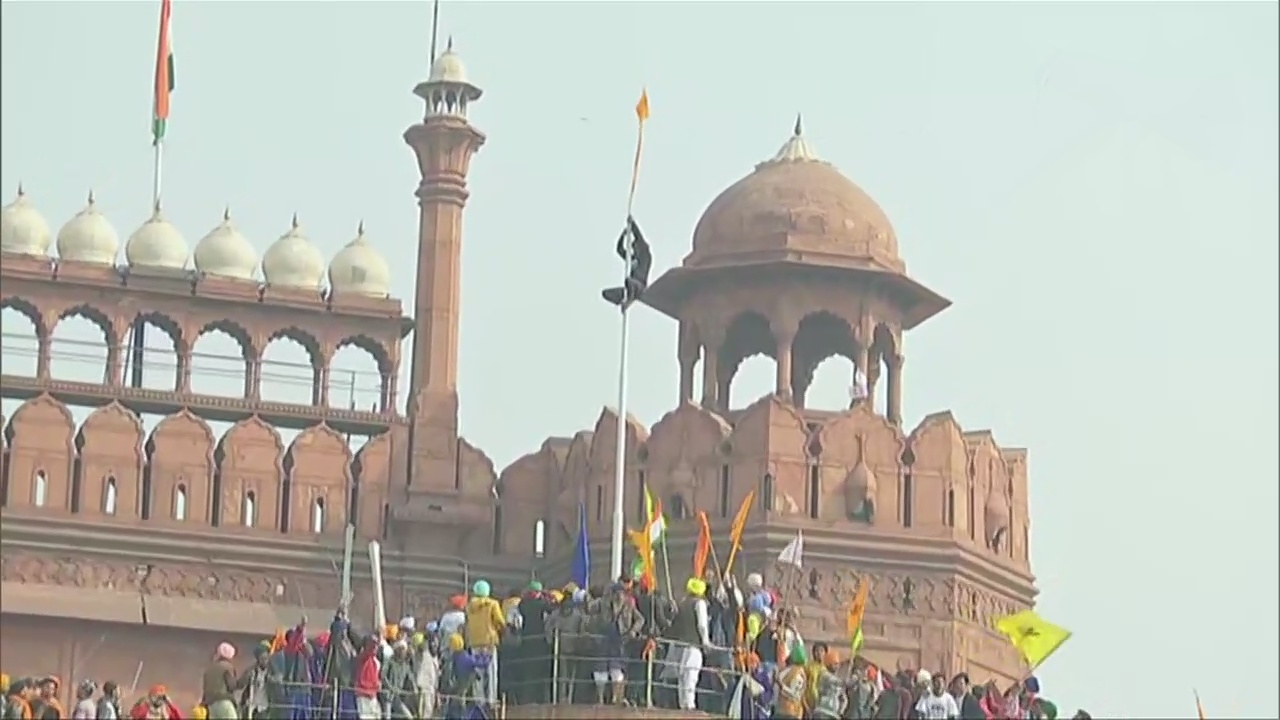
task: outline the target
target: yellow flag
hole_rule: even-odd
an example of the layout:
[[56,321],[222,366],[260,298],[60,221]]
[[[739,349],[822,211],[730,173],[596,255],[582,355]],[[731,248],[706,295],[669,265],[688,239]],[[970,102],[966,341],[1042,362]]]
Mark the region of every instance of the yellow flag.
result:
[[635,107],[635,110],[638,120],[642,123],[650,117],[650,108],[649,99],[647,93],[647,89],[642,89],[642,93]]
[[1027,610],[1004,617],[995,622],[996,630],[1007,637],[1010,642],[1022,655],[1031,668],[1035,669],[1062,646],[1073,635],[1070,631],[1050,623],[1037,615],[1034,611]]
[[735,516],[730,529],[731,548],[727,562],[723,569],[726,574],[730,572],[741,545],[741,541],[755,496],[755,490],[751,490],[744,500]]
[[637,143],[633,163],[633,167],[628,198],[628,214],[631,213],[637,188],[643,145],[644,124],[650,115],[650,107],[647,89],[642,89],[642,94],[634,109],[638,119],[638,132]]

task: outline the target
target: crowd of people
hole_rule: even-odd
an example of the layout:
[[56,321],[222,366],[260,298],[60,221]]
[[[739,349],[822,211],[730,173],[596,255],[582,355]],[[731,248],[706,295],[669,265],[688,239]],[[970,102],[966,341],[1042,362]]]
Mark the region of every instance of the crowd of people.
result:
[[[219,643],[201,679],[201,701],[196,707],[179,708],[162,686],[154,687],[125,710],[118,683],[80,680],[69,713],[62,704],[57,677],[5,679],[4,720],[102,719],[165,720],[238,720],[242,718],[398,720],[413,718],[496,718],[511,704],[566,704],[627,705],[704,711],[720,717],[922,720],[1057,720],[1059,709],[1041,693],[1035,676],[1003,689],[994,682],[974,683],[963,672],[950,678],[927,669],[881,669],[859,655],[847,657],[822,643],[806,644],[796,629],[793,613],[756,573],[740,589],[734,580],[689,578],[680,599],[655,591],[650,580],[622,578],[610,586],[547,588],[534,581],[522,590],[496,595],[485,580],[476,581],[468,595],[456,595],[442,616],[422,622],[410,617],[372,632],[359,632],[340,607],[326,627],[315,633],[305,620],[252,648],[250,662],[240,662],[235,646]],[[1087,712],[1077,711],[1074,720],[1090,720]]]

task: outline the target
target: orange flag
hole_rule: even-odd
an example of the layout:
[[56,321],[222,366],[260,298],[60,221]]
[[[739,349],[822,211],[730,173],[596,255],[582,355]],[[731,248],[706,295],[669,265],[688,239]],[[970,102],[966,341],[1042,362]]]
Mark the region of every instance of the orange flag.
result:
[[645,526],[637,538],[637,550],[643,564],[643,578],[651,588],[657,587],[656,582],[656,574],[654,564],[654,557],[651,527],[653,523],[649,522]]
[[870,583],[868,578],[860,577],[857,591],[849,607],[847,619],[847,631],[852,635],[861,627],[867,604]]
[[699,532],[693,558],[693,577],[704,578],[706,567],[710,554],[712,541],[708,518],[705,511],[698,511],[697,516],[699,523]]
[[755,495],[755,490],[751,490],[747,495],[734,518],[730,531],[731,549],[724,571],[727,575],[731,571],[736,555],[740,548],[742,535],[745,529]]

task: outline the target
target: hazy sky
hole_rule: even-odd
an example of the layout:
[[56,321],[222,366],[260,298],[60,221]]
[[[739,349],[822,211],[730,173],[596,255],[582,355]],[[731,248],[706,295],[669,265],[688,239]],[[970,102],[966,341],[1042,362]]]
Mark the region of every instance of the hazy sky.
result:
[[[647,84],[653,107],[637,209],[662,269],[681,260],[700,212],[718,192],[777,150],[801,110],[811,145],[877,198],[893,220],[911,273],[955,301],[955,307],[909,335],[904,393],[909,426],[931,411],[951,407],[966,429],[993,428],[1000,443],[1031,448],[1034,560],[1044,615],[1077,633],[1041,673],[1066,715],[1083,705],[1099,716],[1192,717],[1194,685],[1214,717],[1277,717],[1277,578],[1277,44],[1276,3],[636,3],[446,2],[441,19],[485,94],[471,118],[490,138],[474,163],[465,235],[461,389],[463,430],[503,466],[551,435],[587,428],[616,393],[616,317],[596,296],[617,274],[611,244],[623,218],[638,89]],[[165,210],[193,244],[219,221],[224,204],[260,251],[286,230],[292,212],[327,255],[343,246],[363,218],[374,243],[395,260],[397,294],[412,296],[408,258],[416,241],[415,162],[400,136],[423,112],[410,90],[428,72],[430,10],[427,2],[178,2],[173,20],[177,75],[164,177]],[[147,217],[151,182],[150,91],[158,2],[4,2],[1,28],[3,49],[0,184],[8,196],[21,181],[55,229],[80,208],[90,187],[124,238]],[[656,420],[676,399],[675,325],[647,309],[635,321],[632,407],[647,423]],[[831,360],[810,395],[820,407],[846,403],[848,367]],[[757,357],[735,387],[736,405],[770,391],[773,369]],[[197,390],[235,393],[239,382],[201,359]],[[12,350],[23,327],[5,312],[6,371],[29,361]],[[197,350],[229,355],[234,344],[214,336]],[[276,394],[306,401],[306,387],[279,381]],[[70,322],[60,338],[94,340]],[[299,361],[300,350],[287,347],[269,357]],[[99,373],[63,359],[65,373]],[[358,403],[369,404],[368,380],[360,379]]]

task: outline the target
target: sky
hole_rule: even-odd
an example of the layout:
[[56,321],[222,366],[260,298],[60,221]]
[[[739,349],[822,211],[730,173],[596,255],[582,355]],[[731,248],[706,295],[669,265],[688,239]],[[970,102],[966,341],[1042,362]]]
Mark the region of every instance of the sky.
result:
[[[440,20],[484,94],[470,118],[490,139],[472,164],[464,233],[460,390],[462,431],[503,467],[545,439],[591,427],[603,405],[616,403],[617,321],[596,294],[618,274],[611,244],[624,218],[639,89],[647,85],[653,105],[636,208],[661,270],[681,261],[700,213],[716,194],[778,150],[802,111],[809,144],[877,199],[894,223],[910,273],[954,301],[955,306],[907,335],[904,399],[908,427],[932,411],[950,407],[966,430],[992,428],[1000,444],[1030,448],[1033,565],[1042,593],[1038,610],[1076,635],[1042,670],[1047,692],[1069,713],[1081,705],[1100,717],[1194,717],[1193,687],[1213,717],[1278,717],[1277,693],[1248,691],[1242,673],[1280,677],[1277,665],[1277,237],[1277,3],[446,2]],[[408,258],[416,241],[416,163],[400,136],[424,111],[410,91],[429,69],[431,8],[428,2],[177,2],[173,22],[177,82],[163,167],[165,212],[192,245],[219,221],[225,205],[260,252],[286,231],[295,212],[314,243],[331,256],[365,223],[371,241],[393,261],[395,294],[413,296]],[[123,239],[147,218],[151,196],[150,93],[158,2],[0,3],[1,188],[7,196],[21,183],[55,230],[81,208],[90,187]],[[678,390],[674,323],[646,309],[633,322],[630,409],[649,424],[674,406]],[[57,334],[55,376],[93,378],[102,338],[84,321],[68,320]],[[211,336],[197,346],[197,391],[233,394],[239,382],[223,357],[236,352],[230,338]],[[335,381],[362,407],[372,402],[371,360],[350,348],[335,361]],[[849,367],[834,359],[819,369],[810,404],[835,408],[847,403]],[[738,406],[770,391],[773,373],[767,358],[746,364],[732,393]],[[35,363],[21,348],[25,319],[4,312],[5,372]],[[307,400],[299,368],[270,369],[278,399]],[[285,341],[267,359],[298,364],[306,357]]]

